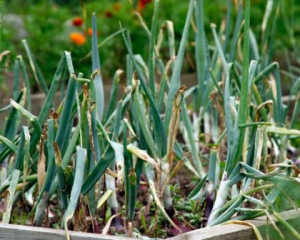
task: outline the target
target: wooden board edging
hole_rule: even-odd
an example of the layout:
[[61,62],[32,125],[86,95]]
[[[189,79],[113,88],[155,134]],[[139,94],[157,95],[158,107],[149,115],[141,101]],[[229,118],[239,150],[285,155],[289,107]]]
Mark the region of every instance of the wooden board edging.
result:
[[[252,240],[257,239],[253,231],[252,227],[238,224],[225,224],[196,230],[166,239],[167,240],[220,240],[218,239],[227,240]],[[66,239],[64,230],[36,227],[0,223],[0,240],[54,240],[64,240]],[[256,226],[265,240],[267,235],[271,239],[281,239],[279,235],[272,225],[265,216],[256,219],[247,221]],[[79,232],[69,231],[72,240],[132,240],[135,238],[130,238],[118,236],[114,236]],[[281,218],[285,220],[298,231],[300,231],[300,208],[297,210],[291,210],[280,213]],[[295,239],[288,230],[275,220],[273,216],[274,221],[286,239]]]
[[[167,240],[221,240],[252,240],[257,239],[252,227],[244,225],[236,224],[226,224],[210,227],[204,228],[196,230],[173,237],[166,239]],[[266,215],[253,220],[246,221],[256,226],[262,235],[263,239],[282,239],[276,230],[275,230],[270,221],[268,221]],[[286,211],[279,214],[282,218],[288,222],[294,229],[300,233],[300,208],[297,209]],[[273,220],[281,231],[285,238],[286,239],[295,239],[287,229],[281,224],[272,216]]]
[[[38,227],[26,226],[10,224],[6,224],[0,223],[0,240],[65,240],[66,238],[64,230]],[[69,231],[72,240],[133,240],[133,238],[129,238],[117,236],[104,235],[98,234],[79,232],[73,231]]]

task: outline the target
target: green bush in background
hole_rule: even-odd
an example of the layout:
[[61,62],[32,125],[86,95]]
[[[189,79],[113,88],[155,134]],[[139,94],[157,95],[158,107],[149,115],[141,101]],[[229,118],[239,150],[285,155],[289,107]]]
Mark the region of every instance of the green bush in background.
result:
[[[88,54],[91,41],[89,37],[84,45],[78,46],[71,42],[69,36],[70,32],[83,32],[92,26],[85,21],[81,27],[72,27],[72,20],[77,17],[89,16],[92,12],[96,11],[97,17],[100,44],[108,36],[120,29],[120,21],[131,33],[134,52],[139,52],[144,58],[148,50],[144,42],[147,38],[137,16],[132,9],[129,2],[124,0],[114,1],[110,0],[94,1],[82,1],[84,8],[76,1],[29,1],[7,0],[3,18],[8,14],[15,14],[23,19],[27,40],[36,59],[39,63],[49,86],[52,72],[55,71],[55,66],[60,57],[60,50],[64,49],[72,51],[75,66],[82,65],[84,74],[89,72],[90,58],[83,58]],[[274,46],[275,56],[280,60],[285,54],[283,49],[294,50],[291,35],[296,37],[295,41],[299,39],[298,35],[300,28],[296,22],[300,12],[300,7],[294,4],[292,9],[292,0],[280,1],[281,6],[274,36]],[[104,79],[111,78],[115,69],[122,68],[125,62],[126,50],[122,38],[119,34],[102,46],[100,53],[103,66]],[[175,43],[177,47],[181,36],[187,9],[187,1],[162,0],[160,4],[164,11],[160,11],[158,18],[158,26],[162,25],[164,20],[170,19],[174,24]],[[207,38],[211,43],[212,37],[209,23],[214,22],[220,27],[227,11],[227,3],[223,0],[217,0],[213,2],[204,2],[205,16],[205,29],[208,33]],[[18,29],[4,22],[1,31],[2,39],[1,50],[10,50],[13,58],[18,53],[25,53],[19,38],[14,37]],[[252,18],[251,26],[259,43],[260,41],[262,20],[266,1],[254,0],[251,8]],[[195,66],[193,36],[193,31],[190,31],[187,47],[187,58],[190,61],[184,62],[183,72],[195,72]],[[153,0],[140,12],[148,27],[151,23],[153,5]],[[235,17],[236,11],[232,11],[232,18]],[[166,45],[164,52],[168,52]],[[297,56],[292,56],[292,61]]]

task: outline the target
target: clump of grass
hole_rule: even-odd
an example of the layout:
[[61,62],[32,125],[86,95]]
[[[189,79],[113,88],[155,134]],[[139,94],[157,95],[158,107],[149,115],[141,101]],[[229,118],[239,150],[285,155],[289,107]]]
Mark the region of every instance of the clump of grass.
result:
[[[130,32],[121,26],[121,33],[128,52],[126,70],[126,89],[117,103],[117,89],[122,71],[118,69],[113,80],[110,98],[106,107],[98,52],[96,20],[93,15],[92,60],[91,76],[87,78],[73,68],[71,53],[64,51],[51,85],[48,89],[27,44],[23,41],[35,77],[47,95],[39,117],[30,113],[31,105],[25,105],[25,99],[30,99],[30,88],[22,57],[17,57],[15,65],[15,86],[19,85],[19,74],[23,74],[26,87],[20,92],[16,87],[9,106],[3,110],[11,109],[0,140],[0,162],[7,162],[7,167],[2,169],[0,192],[7,200],[8,206],[4,220],[9,223],[11,209],[17,201],[25,200],[33,206],[31,212],[25,222],[39,226],[49,221],[50,210],[53,205],[62,209],[62,218],[57,216],[55,224],[65,229],[67,238],[69,228],[78,229],[84,225],[92,231],[106,233],[110,231],[125,232],[129,236],[140,234],[135,228],[139,223],[142,227],[138,230],[150,236],[155,236],[155,229],[168,228],[168,234],[177,234],[200,227],[211,226],[229,221],[250,219],[264,214],[277,216],[281,210],[279,202],[287,201],[290,208],[298,208],[297,195],[290,197],[290,186],[298,185],[298,168],[293,159],[287,155],[290,148],[290,140],[300,136],[300,131],[295,128],[299,113],[299,100],[294,106],[288,101],[292,114],[290,119],[285,105],[282,101],[280,68],[278,64],[272,62],[272,33],[279,5],[267,6],[264,22],[273,27],[264,28],[264,36],[271,35],[259,46],[250,29],[250,0],[236,2],[237,15],[234,23],[231,14],[233,2],[229,1],[225,28],[221,28],[218,35],[216,25],[211,25],[214,43],[209,45],[204,28],[203,0],[190,0],[184,28],[177,53],[175,49],[174,30],[170,20],[158,27],[159,1],[155,0],[151,29],[146,25],[140,15],[136,13],[148,37],[149,53],[147,61],[133,52]],[[195,37],[195,54],[197,73],[197,84],[189,90],[181,84],[181,73],[191,22],[195,24],[193,29]],[[173,181],[184,167],[195,183],[192,190],[180,198]],[[53,104],[55,94],[64,78],[68,78],[65,92],[61,91],[63,100],[58,108],[54,109]],[[169,44],[169,61],[164,62],[160,56],[161,46],[166,40]],[[297,94],[299,99],[299,82],[295,80],[291,98]],[[18,133],[21,115],[27,118],[29,126],[23,126]],[[299,239],[299,234],[284,222],[294,236]],[[140,203],[141,195],[147,199],[145,205]],[[235,23],[234,33],[230,34],[231,24]],[[188,226],[184,217],[192,221]],[[167,41],[163,36],[167,31]],[[124,190],[124,197],[119,196]]]

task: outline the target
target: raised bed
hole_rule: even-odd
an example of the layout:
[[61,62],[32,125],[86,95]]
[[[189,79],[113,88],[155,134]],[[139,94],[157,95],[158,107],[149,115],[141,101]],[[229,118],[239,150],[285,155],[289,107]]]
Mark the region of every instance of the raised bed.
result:
[[[238,224],[225,224],[212,227],[205,228],[179,235],[169,239],[176,240],[233,240],[252,240],[257,239],[252,227],[250,226]],[[265,215],[254,220],[245,221],[252,224],[257,227],[262,236],[263,239],[267,239],[274,240],[282,239],[278,233],[274,228],[271,223]],[[282,218],[288,222],[294,229],[300,231],[300,207],[299,209],[286,211],[279,214]],[[287,239],[296,239],[282,224],[278,223],[274,217],[273,218],[274,222],[276,222],[276,226],[280,229],[286,240]]]
[[[9,224],[4,224],[0,223],[0,240],[64,240],[66,239],[64,230],[59,230],[46,228],[26,226],[17,225]],[[114,236],[105,235],[81,232],[69,231],[72,240],[120,240],[124,239],[129,240],[134,238],[130,238]]]
[[[257,239],[252,227],[239,224],[226,224],[217,226],[196,230],[167,239],[168,240],[220,240],[218,239],[227,240],[250,240]],[[6,224],[0,224],[0,240],[9,240],[11,239],[26,240],[30,239],[35,240],[65,240],[65,234],[64,230],[58,230],[46,228],[35,227]],[[267,239],[267,235],[272,240],[281,238],[268,219],[264,216],[254,220],[246,221],[258,227],[263,239]],[[72,240],[127,240],[134,239],[124,237],[103,235],[97,234],[69,231]],[[295,229],[300,229],[300,208],[297,210],[291,210],[280,213],[280,216],[290,224]],[[283,225],[279,223],[273,218],[274,221],[286,239],[296,239]]]

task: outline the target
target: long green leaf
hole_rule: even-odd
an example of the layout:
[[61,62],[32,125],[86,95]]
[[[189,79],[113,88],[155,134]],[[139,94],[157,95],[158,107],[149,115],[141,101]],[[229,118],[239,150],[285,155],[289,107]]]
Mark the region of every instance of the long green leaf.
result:
[[11,215],[11,213],[13,205],[13,201],[16,189],[16,188],[18,181],[20,173],[20,171],[16,169],[13,171],[12,178],[8,191],[9,191],[8,198],[8,200],[5,212],[4,211],[2,222],[8,224],[9,224]]
[[25,64],[22,57],[23,56],[19,56],[17,57],[22,70],[26,91],[27,108],[28,111],[31,111],[31,98],[30,83],[29,78],[27,73]]
[[16,152],[17,150],[17,146],[12,142],[8,139],[0,135],[0,141],[6,146],[13,152]]
[[67,209],[68,205],[66,188],[67,186],[64,173],[62,166],[62,158],[60,150],[58,147],[57,143],[54,142],[53,145],[55,153],[55,162],[57,174],[58,179],[59,183],[60,197],[61,195],[62,203],[64,209]]
[[93,30],[92,39],[92,70],[93,74],[96,70],[96,73],[94,77],[94,82],[95,86],[94,90],[94,94],[97,110],[98,120],[102,120],[104,110],[105,102],[104,95],[104,91],[102,79],[100,69],[100,61],[98,52],[97,39],[97,33],[96,18],[96,14],[94,13],[92,17],[92,32]]
[[234,61],[236,57],[236,53],[238,48],[237,47],[238,40],[240,35],[242,22],[243,18],[243,2],[241,1],[239,1],[238,6],[238,11],[237,13],[235,26],[233,34],[233,38],[231,42],[230,51],[229,62],[234,62]]
[[199,155],[199,149],[197,146],[198,139],[195,139],[194,136],[192,126],[192,124],[188,115],[187,109],[185,101],[183,101],[181,105],[181,117],[184,124],[187,135],[187,141],[188,139],[189,146],[192,156],[193,163],[196,168],[198,174],[197,177],[199,178],[203,178],[205,175],[204,171]]
[[157,29],[158,16],[159,4],[159,0],[155,0],[154,3],[154,10],[152,18],[151,32],[149,40],[149,53],[148,57],[149,57],[148,63],[149,69],[149,83],[151,91],[153,97],[155,97],[155,53],[155,48],[154,50],[155,45],[155,41]]
[[76,150],[76,146],[80,133],[80,125],[77,125],[74,132],[68,145],[68,147],[63,157],[62,162],[62,167],[64,170],[72,159],[72,156],[73,154]]
[[141,83],[143,89],[148,100],[150,104],[150,108],[152,113],[153,120],[154,130],[155,141],[159,143],[157,146],[159,147],[158,151],[160,155],[160,156],[164,156],[166,152],[166,137],[162,120],[161,119],[158,109],[155,104],[155,102],[146,84],[146,83],[143,72],[141,68],[138,64],[132,52],[132,49],[129,42],[128,37],[125,36],[125,31],[123,31],[122,34],[124,41],[134,67],[135,67],[137,75]]
[[[5,122],[5,128],[4,126],[3,136],[12,141],[15,137],[18,130],[19,125],[21,120],[21,115],[17,109],[13,108],[12,108]],[[21,92],[17,98],[16,97],[16,102],[20,104],[20,105],[24,105],[24,91],[21,91]],[[0,152],[4,150],[4,147],[1,143],[0,146]]]
[[86,149],[82,148],[78,146],[76,149],[76,160],[75,173],[74,180],[70,196],[70,201],[67,209],[64,215],[64,219],[63,223],[66,233],[66,238],[70,240],[70,237],[68,231],[68,221],[71,220],[74,214],[80,195],[83,181],[84,171],[84,167],[87,155]]
[[150,126],[149,121],[146,117],[146,111],[145,105],[143,101],[142,97],[140,93],[137,85],[138,83],[135,78],[135,86],[136,88],[133,95],[133,101],[135,105],[135,108],[137,112],[139,122],[144,135],[148,146],[151,150],[151,153],[156,160],[158,158],[158,154],[155,142],[154,141],[150,130],[149,127]]
[[108,166],[113,159],[114,159],[115,155],[114,151],[110,145],[108,145],[105,151],[98,162],[93,170],[90,174],[85,180],[82,186],[82,187],[81,191],[83,195],[87,194],[88,192],[100,178],[105,171]]
[[47,94],[43,105],[41,110],[39,114],[39,123],[42,125],[48,117],[50,109],[52,108],[53,104],[52,104],[55,97],[55,93],[56,93],[66,65],[66,54],[68,53],[64,53],[61,58],[55,73],[49,90],[48,94]]
[[128,131],[126,127],[125,127],[123,131],[124,137],[123,141],[124,161],[124,176],[125,196],[125,200],[126,198],[125,204],[126,212],[126,216],[129,221],[133,221],[134,217],[135,203],[137,198],[136,197],[136,187],[137,183],[136,174],[133,168],[133,162],[132,155],[128,153],[127,146],[127,133]]
[[241,150],[243,145],[245,133],[245,129],[238,130],[238,125],[245,124],[249,113],[248,111],[249,91],[249,40],[250,18],[250,0],[246,0],[245,15],[244,35],[243,56],[243,69],[242,80],[241,91],[240,104],[238,114],[238,118],[235,124],[235,134],[239,132],[235,137],[235,146],[234,153],[229,161],[228,165],[226,165],[226,169],[229,175],[239,159]]
[[170,87],[168,95],[166,104],[165,123],[165,131],[166,135],[168,135],[168,131],[169,123],[171,118],[173,103],[176,94],[180,86],[180,77],[182,65],[184,58],[185,48],[188,40],[188,36],[190,24],[192,18],[195,1],[194,0],[190,0],[188,11],[182,35],[178,52],[176,59],[175,64],[170,83]]
[[112,84],[110,94],[109,101],[106,113],[105,119],[106,121],[113,112],[115,108],[117,100],[117,93],[120,80],[121,75],[125,72],[121,70],[117,70],[114,75]]
[[75,95],[77,88],[76,76],[74,74],[74,70],[72,62],[71,55],[69,52],[65,52],[66,59],[68,68],[69,70],[70,76],[68,84],[67,91],[63,108],[60,118],[60,123],[58,127],[57,134],[55,140],[61,150],[65,148],[64,146],[67,145],[68,135],[69,132],[68,129],[72,128],[71,113],[73,104],[75,99]]
[[[27,126],[23,126],[22,129],[21,137],[19,142],[18,149],[16,156],[14,168],[20,170],[22,169],[22,164],[25,165],[30,158],[29,156],[29,152],[30,136],[29,129]],[[26,170],[28,169],[23,169],[23,175],[26,176]]]
[[197,88],[195,109],[196,111],[200,108],[201,104],[201,95],[205,91],[205,87],[204,87],[207,80],[208,68],[206,45],[206,38],[204,28],[204,17],[203,4],[203,0],[196,0],[195,13],[196,11],[195,17],[196,27],[197,27],[195,35],[195,44],[196,42],[195,51],[195,55],[197,72],[197,76],[198,88]]
[[[38,65],[35,60],[28,45],[26,40],[24,39],[22,42],[25,48],[30,64],[31,67],[34,75],[34,77],[37,83],[41,88],[41,89],[46,95],[48,92],[48,88],[46,84],[45,80],[38,66]],[[29,92],[29,89],[28,90]]]

